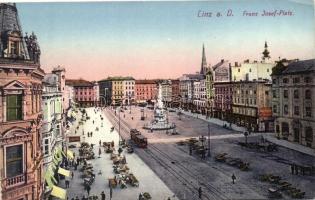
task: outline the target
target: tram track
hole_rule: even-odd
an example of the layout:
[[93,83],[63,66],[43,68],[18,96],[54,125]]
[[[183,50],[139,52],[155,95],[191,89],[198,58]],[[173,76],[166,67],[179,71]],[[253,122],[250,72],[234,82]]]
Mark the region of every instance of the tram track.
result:
[[[157,147],[153,145],[150,145],[150,150],[154,150],[155,151],[160,155],[167,159],[169,161],[175,163],[171,166],[179,168],[178,169],[178,171],[182,171],[183,174],[187,175],[192,179],[197,182],[201,185],[203,185],[207,193],[204,193],[203,197],[204,196],[207,194],[210,194],[210,197],[207,198],[212,199],[229,199],[229,198],[216,188],[210,184],[208,184],[204,177],[201,175],[197,174],[195,170],[190,169],[182,164],[181,161],[178,161],[173,158],[166,153],[161,150]],[[198,190],[198,185],[197,188]]]
[[[176,170],[169,164],[164,160],[160,158],[155,154],[151,151],[149,149],[145,149],[144,152],[145,152],[159,164],[170,174],[185,187],[190,191],[192,192],[193,196],[188,198],[191,199],[198,200],[199,198],[197,192],[199,187],[193,184],[192,185],[192,181],[189,181],[186,177],[185,179],[185,175],[182,174]],[[206,199],[210,200],[212,199],[207,196],[203,195]]]
[[[198,190],[200,185],[204,186],[203,195],[202,194],[203,199],[209,199],[207,200],[218,199],[228,199],[228,197],[223,194],[216,188],[210,184],[207,184],[207,180],[200,175],[197,174],[190,169],[189,169],[178,161],[177,161],[166,153],[162,151],[158,148],[153,145],[149,145],[149,149],[144,149],[144,151],[149,157],[153,159],[164,168],[167,172],[173,176],[181,183],[190,191],[191,191],[194,196],[189,199],[199,199],[198,194]],[[120,127],[121,131],[126,138],[129,138],[129,134],[131,127],[124,120],[120,120]],[[119,124],[119,119],[111,111],[107,111],[107,116],[116,129]],[[173,164],[175,160],[176,164]]]

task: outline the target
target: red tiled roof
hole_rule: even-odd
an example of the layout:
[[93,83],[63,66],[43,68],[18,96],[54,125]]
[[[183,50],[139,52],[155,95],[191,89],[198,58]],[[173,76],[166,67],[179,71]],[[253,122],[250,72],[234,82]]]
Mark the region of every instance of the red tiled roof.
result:
[[137,80],[136,79],[135,84],[156,84],[157,83],[156,80]]
[[66,85],[77,86],[93,86],[93,83],[92,82],[81,79],[66,79]]

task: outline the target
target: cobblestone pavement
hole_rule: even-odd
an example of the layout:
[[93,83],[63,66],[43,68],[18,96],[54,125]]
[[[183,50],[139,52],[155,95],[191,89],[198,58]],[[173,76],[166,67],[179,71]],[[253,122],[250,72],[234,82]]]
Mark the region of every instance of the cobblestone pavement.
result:
[[[194,137],[208,134],[208,123],[194,117],[184,115],[179,119],[176,113],[169,113],[169,121],[174,122],[180,135],[172,135],[166,134],[166,131],[155,131],[152,133],[142,129],[143,125],[151,120],[153,112],[145,108],[146,121],[140,121],[140,108],[133,107],[130,115],[128,110],[120,114],[121,120],[121,130],[127,132],[129,128],[136,128],[142,131],[145,136],[149,138],[150,144],[147,150],[137,149],[136,152],[169,187],[180,199],[195,199],[197,194],[197,189],[201,186],[203,189],[204,199],[265,199],[269,197],[268,188],[277,186],[266,182],[261,182],[258,175],[269,173],[280,176],[286,181],[291,183],[295,187],[305,192],[305,198],[310,199],[315,197],[315,176],[292,175],[290,169],[290,163],[296,163],[302,165],[311,165],[315,166],[315,158],[311,156],[285,148],[279,147],[277,152],[259,152],[240,146],[237,142],[244,142],[244,136],[240,133],[222,128],[222,126],[211,124],[211,138],[217,138],[211,141],[211,149],[212,157],[202,160],[196,155],[189,156],[189,151],[187,146],[179,146],[171,142],[190,137]],[[214,155],[225,152],[230,156],[240,158],[250,163],[250,171],[242,171],[224,163],[216,162],[213,158]],[[248,142],[255,142],[260,140],[261,136],[258,134],[248,137]],[[115,116],[114,111],[107,110],[107,116],[112,119]],[[232,184],[231,177],[232,173],[236,175],[236,184]],[[283,198],[290,199],[287,193],[283,192]],[[125,133],[124,137],[128,137],[128,133]],[[119,116],[117,112],[116,119]]]
[[[149,192],[153,199],[163,200],[173,196],[173,193],[147,165],[135,154],[122,153],[126,156],[127,165],[139,181],[139,187],[135,187],[129,186],[125,189],[117,188],[113,189],[113,196],[112,200],[137,200],[140,192]],[[117,131],[109,132],[112,125],[104,115],[104,120],[101,120],[100,116],[101,112],[94,113],[94,108],[86,108],[87,112],[91,119],[86,121],[83,125],[79,126],[76,134],[81,135],[81,139],[86,142],[95,144],[94,149],[95,154],[98,155],[99,145],[99,140],[108,142],[115,141],[116,150],[118,142],[119,138]],[[96,175],[95,181],[92,185],[90,194],[96,195],[100,198],[101,191],[104,191],[106,195],[106,199],[109,199],[109,193],[108,178],[113,178],[115,174],[113,173],[112,162],[110,159],[110,154],[105,154],[102,147],[102,153],[100,158],[97,157],[90,161],[94,168],[94,172]],[[70,188],[67,189],[68,199],[74,198],[77,196],[81,199],[83,195],[87,196],[87,192],[84,190],[82,174],[79,170],[81,168],[79,165],[78,170],[71,169],[74,173],[74,178],[70,180]],[[71,128],[69,132],[74,133],[80,119],[80,114],[79,114],[76,121]],[[93,131],[93,137],[87,137],[87,132]],[[71,150],[74,151],[76,155],[79,155],[77,147]],[[59,185],[65,189],[65,184],[62,180]],[[80,145],[77,143],[70,143],[78,146]],[[96,127],[100,129],[99,131],[95,131]],[[102,174],[97,174],[101,170]],[[172,200],[178,198],[171,198]],[[95,122],[93,125],[93,119]]]

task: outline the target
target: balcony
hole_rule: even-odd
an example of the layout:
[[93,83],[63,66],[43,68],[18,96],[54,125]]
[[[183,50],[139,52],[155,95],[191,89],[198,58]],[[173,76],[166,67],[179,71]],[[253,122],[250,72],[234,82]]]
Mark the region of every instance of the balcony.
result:
[[5,183],[5,188],[8,188],[24,184],[26,181],[26,175],[24,174],[19,175],[14,177],[4,179]]

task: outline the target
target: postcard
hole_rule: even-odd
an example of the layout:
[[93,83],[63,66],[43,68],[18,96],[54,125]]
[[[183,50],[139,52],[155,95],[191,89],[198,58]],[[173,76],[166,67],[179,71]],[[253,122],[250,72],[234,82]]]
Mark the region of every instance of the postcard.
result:
[[315,9],[313,0],[276,0],[150,1],[32,1],[0,2],[0,200],[150,200],[198,200],[231,199],[235,200],[254,199],[315,199],[315,189]]

